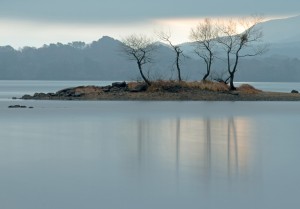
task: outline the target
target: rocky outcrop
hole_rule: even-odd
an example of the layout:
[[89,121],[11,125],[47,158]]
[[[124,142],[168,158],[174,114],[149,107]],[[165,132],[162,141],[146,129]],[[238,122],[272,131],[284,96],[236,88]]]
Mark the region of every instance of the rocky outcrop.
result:
[[109,93],[116,93],[125,92],[129,91],[128,86],[126,82],[115,82],[111,84],[113,85],[103,86],[102,87],[96,86],[80,86],[72,88],[68,88],[60,90],[55,93],[36,93],[33,95],[25,95],[20,98],[26,100],[30,99],[45,100],[74,100],[84,98],[91,98],[89,99],[95,98],[100,95],[102,94]]
[[291,93],[298,94],[296,93],[300,93],[296,90],[292,90]]

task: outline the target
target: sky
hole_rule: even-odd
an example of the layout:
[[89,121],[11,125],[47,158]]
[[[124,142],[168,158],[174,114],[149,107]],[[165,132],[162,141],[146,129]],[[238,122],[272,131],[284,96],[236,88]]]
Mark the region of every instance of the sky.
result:
[[0,46],[10,45],[16,48],[27,46],[31,46],[40,47],[44,44],[55,43],[59,42],[64,43],[68,43],[74,41],[84,41],[88,43],[107,35],[117,39],[121,39],[130,34],[144,34],[151,36],[157,31],[171,31],[172,35],[172,41],[177,44],[189,41],[189,37],[190,29],[205,17],[215,18],[242,17],[254,14],[262,14],[268,18],[277,18],[291,16],[300,14],[300,0],[271,1],[253,0],[249,1],[235,0],[211,0],[207,1],[197,0],[109,0],[19,0],[0,0]]

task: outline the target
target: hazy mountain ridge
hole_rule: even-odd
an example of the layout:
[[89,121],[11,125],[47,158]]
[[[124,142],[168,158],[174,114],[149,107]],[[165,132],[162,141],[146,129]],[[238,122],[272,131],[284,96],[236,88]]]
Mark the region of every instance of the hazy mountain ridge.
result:
[[300,40],[300,31],[299,27],[300,23],[300,15],[288,18],[272,20],[264,22],[259,25],[263,28],[265,41],[272,43],[284,43],[299,42]]
[[[0,47],[0,79],[30,79],[53,80],[130,80],[137,79],[139,75],[135,61],[129,61],[121,52],[121,42],[107,36],[105,36],[100,39],[89,44],[82,42],[74,42],[67,44],[61,44],[61,43],[46,45],[40,48],[26,47],[20,50],[16,50],[9,46]],[[300,29],[290,26],[297,23],[300,26],[300,16],[295,17],[282,20],[273,20],[261,24],[264,30],[265,37],[270,44],[270,50],[264,56],[241,60],[239,71],[237,75],[237,81],[300,81]],[[176,71],[174,71],[174,53],[171,48],[163,44],[157,43],[158,47],[154,58],[155,62],[147,67],[151,77],[155,79],[176,79]],[[182,68],[183,78],[191,80],[200,80],[205,69],[203,62],[192,55],[191,43],[185,43],[181,45],[183,51],[190,57],[184,59],[182,63]],[[213,70],[218,71],[225,71],[225,65],[219,61],[213,66]],[[280,35],[283,29],[287,35]],[[285,28],[281,25],[286,25]]]

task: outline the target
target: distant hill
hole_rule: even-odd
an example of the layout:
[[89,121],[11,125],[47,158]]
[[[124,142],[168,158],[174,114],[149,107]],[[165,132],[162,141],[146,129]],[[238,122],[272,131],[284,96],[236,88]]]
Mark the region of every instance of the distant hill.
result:
[[277,19],[264,22],[259,25],[263,28],[265,41],[269,42],[270,43],[283,43],[300,42],[300,27],[299,29],[300,23],[300,16],[297,16],[288,18],[281,19]]
[[[21,50],[16,50],[9,46],[4,46],[0,47],[0,79],[43,80],[134,80],[139,79],[139,73],[135,62],[129,60],[123,56],[120,50],[120,41],[114,39],[110,37],[105,36],[100,39],[89,44],[82,42],[74,42],[67,44],[61,44],[61,43],[46,45],[40,48],[25,47]],[[270,43],[270,49],[268,53],[261,57],[257,57],[241,60],[236,79],[239,81],[286,81],[300,82],[300,16],[297,17],[268,21],[261,24],[265,35],[266,42]],[[157,43],[158,47],[156,54],[154,58],[155,62],[148,66],[149,74],[153,79],[176,79],[176,73],[174,66],[174,53],[171,48],[164,44]],[[184,59],[182,64],[183,78],[191,80],[197,80],[201,79],[205,69],[203,62],[196,57],[192,55],[192,51],[191,43],[185,43],[180,46],[189,57]],[[224,63],[218,62],[213,67],[213,71],[224,71],[225,67]]]

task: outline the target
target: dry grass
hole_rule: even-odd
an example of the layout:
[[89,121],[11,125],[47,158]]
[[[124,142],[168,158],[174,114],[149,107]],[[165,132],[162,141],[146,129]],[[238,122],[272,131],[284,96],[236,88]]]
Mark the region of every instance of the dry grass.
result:
[[136,82],[128,82],[127,84],[129,89],[133,89],[140,83]]
[[259,90],[248,84],[242,84],[241,86],[237,88],[237,90],[243,93],[252,94],[256,94],[261,92],[263,91]]
[[224,92],[229,91],[229,86],[223,83],[208,81],[202,81],[200,82],[187,82],[187,85],[193,88],[197,88],[197,89],[210,91],[219,92]]
[[152,82],[151,86],[148,87],[147,91],[150,92],[157,92],[164,91],[173,92],[177,92],[181,91],[184,87],[183,83],[181,82],[169,81],[157,80],[159,81]]
[[180,81],[182,82],[174,81],[167,81],[159,80],[161,81],[156,81],[152,83],[152,85],[148,88],[148,92],[165,92],[163,91],[172,92],[176,92],[192,90],[202,90],[218,92],[224,92],[229,91],[229,87],[225,84],[216,82],[208,81],[202,82],[204,81],[198,82],[190,82]]

